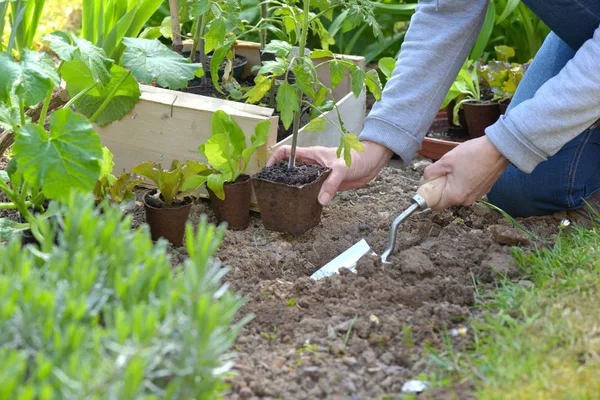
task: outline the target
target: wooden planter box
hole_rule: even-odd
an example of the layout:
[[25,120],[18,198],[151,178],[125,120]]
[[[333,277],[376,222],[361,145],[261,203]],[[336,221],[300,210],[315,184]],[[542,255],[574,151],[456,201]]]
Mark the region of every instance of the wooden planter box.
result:
[[[102,139],[103,144],[113,152],[116,174],[128,171],[137,164],[147,161],[161,162],[165,168],[175,159],[182,161],[191,159],[205,161],[197,151],[198,146],[210,138],[210,123],[213,113],[217,110],[224,110],[232,116],[245,132],[249,142],[257,124],[266,120],[272,120],[272,126],[266,145],[258,149],[252,158],[246,173],[252,175],[264,167],[273,150],[282,145],[291,142],[291,136],[278,144],[277,139],[278,116],[273,116],[274,110],[270,108],[165,89],[140,84],[142,96],[131,112],[118,121],[104,127],[94,126]],[[366,109],[366,94],[364,88],[358,99],[352,94],[350,78],[347,73],[345,77],[333,92],[333,97],[339,107],[346,129],[359,134],[363,127]],[[335,126],[331,123],[323,132],[309,133],[301,129],[299,135],[299,146],[325,145],[338,147],[340,135]],[[260,63],[260,44],[251,42],[241,42],[236,45],[236,54],[243,55],[249,59],[244,72],[246,76],[252,73],[251,68]],[[329,69],[326,65],[318,70],[321,81],[325,84],[330,84]],[[363,57],[343,56],[355,63],[364,70],[365,62]],[[329,120],[337,122],[338,118],[334,110],[327,114]],[[191,47],[189,41],[185,47]],[[316,64],[323,60],[315,60]]]

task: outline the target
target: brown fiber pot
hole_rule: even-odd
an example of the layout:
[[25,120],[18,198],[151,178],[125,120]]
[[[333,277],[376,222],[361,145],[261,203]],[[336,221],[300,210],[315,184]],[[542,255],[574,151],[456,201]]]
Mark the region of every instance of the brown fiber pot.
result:
[[508,102],[502,102],[498,103],[499,111],[500,116],[505,114],[510,103],[510,101]]
[[146,219],[151,231],[152,240],[156,241],[161,237],[167,239],[174,247],[178,247],[182,246],[186,222],[189,216],[192,204],[190,200],[188,204],[182,206],[165,208],[157,208],[147,203],[146,198],[155,191],[147,191],[143,197],[143,201],[146,213]]
[[244,229],[249,225],[250,213],[250,205],[252,189],[251,181],[249,175],[243,175],[234,183],[228,183],[224,185],[225,199],[222,200],[217,197],[212,190],[208,189],[212,208],[219,223],[226,222],[229,229],[238,230]]
[[475,138],[483,136],[487,127],[492,125],[499,119],[499,109],[497,103],[464,103],[465,116],[466,118],[470,138]]
[[313,182],[302,186],[293,186],[252,177],[252,183],[260,210],[261,216],[265,229],[278,232],[297,235],[305,232],[318,225],[321,219],[322,207],[318,200],[318,195],[323,184],[331,172],[329,168]]

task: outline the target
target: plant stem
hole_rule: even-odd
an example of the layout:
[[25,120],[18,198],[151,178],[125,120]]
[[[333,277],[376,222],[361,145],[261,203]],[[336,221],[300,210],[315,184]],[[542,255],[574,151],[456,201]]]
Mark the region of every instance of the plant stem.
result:
[[[304,0],[303,13],[303,22],[301,38],[299,45],[299,50],[298,65],[302,65],[304,61],[308,32],[310,21],[309,15],[310,5],[310,0]],[[288,169],[291,170],[295,168],[295,163],[298,133],[300,126],[301,107],[294,115],[292,139],[290,157],[288,163]],[[299,89],[295,89],[298,97],[298,104],[302,105],[302,91]]]
[[42,127],[44,126],[44,122],[46,118],[53,92],[53,90],[49,90],[46,96],[41,113],[39,119],[38,124]]
[[95,83],[86,88],[77,94],[66,103],[63,107],[64,108],[68,108],[72,106],[78,99],[82,97],[97,86],[99,82],[95,82]]
[[[262,29],[259,33],[260,37],[261,49],[264,49],[266,45],[267,41],[267,31]],[[261,6],[260,10],[261,20],[263,20],[267,18],[268,10],[268,6],[266,3],[262,3]]]
[[181,35],[181,31],[179,19],[179,11],[178,0],[169,0],[170,12],[171,16],[171,20],[173,39],[173,50],[180,54],[181,54],[183,48]]
[[115,96],[118,91],[127,78],[132,74],[129,70],[121,79],[117,84],[109,95],[104,101],[98,109],[92,116],[90,120],[93,124],[100,115],[106,108]]
[[[13,209],[17,209],[17,205],[13,202],[8,202],[4,203],[0,203],[0,209],[3,210]],[[33,204],[29,201],[25,201],[24,203],[26,207],[29,207]]]
[[25,113],[25,108],[23,100],[20,100],[19,102],[20,118],[21,122],[21,126],[23,126],[26,124]]

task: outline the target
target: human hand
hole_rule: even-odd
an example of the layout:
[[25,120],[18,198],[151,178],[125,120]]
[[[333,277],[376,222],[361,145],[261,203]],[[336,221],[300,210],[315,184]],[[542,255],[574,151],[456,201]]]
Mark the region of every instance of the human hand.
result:
[[445,175],[447,176],[447,182],[445,186],[439,203],[431,208],[435,210],[441,210],[454,205],[471,205],[488,193],[510,163],[496,148],[487,137],[483,136],[462,143],[447,153],[439,160],[425,169],[421,184]]
[[[361,187],[373,180],[393,155],[392,151],[381,145],[374,142],[363,141],[364,151],[360,153],[352,149],[352,161],[351,166],[347,167],[343,158],[337,158],[337,148],[317,146],[304,148],[297,148],[296,160],[312,163],[331,168],[332,172],[324,183],[318,197],[319,203],[325,206],[332,200],[337,192]],[[267,166],[271,166],[277,161],[289,159],[291,146],[280,146],[267,162]]]

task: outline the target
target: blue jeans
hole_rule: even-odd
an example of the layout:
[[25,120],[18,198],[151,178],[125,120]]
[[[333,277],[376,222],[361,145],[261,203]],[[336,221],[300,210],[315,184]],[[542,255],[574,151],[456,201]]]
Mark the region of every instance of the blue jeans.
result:
[[[557,153],[538,165],[531,174],[526,174],[510,164],[488,195],[489,201],[515,217],[547,215],[557,211],[577,210],[585,206],[585,201],[600,190],[600,127],[594,125],[566,144]],[[507,111],[525,100],[532,98],[538,89],[548,80],[558,74],[585,41],[591,38],[600,24],[600,1],[588,0],[524,0],[525,4],[549,26],[553,31],[547,38],[526,73]]]

